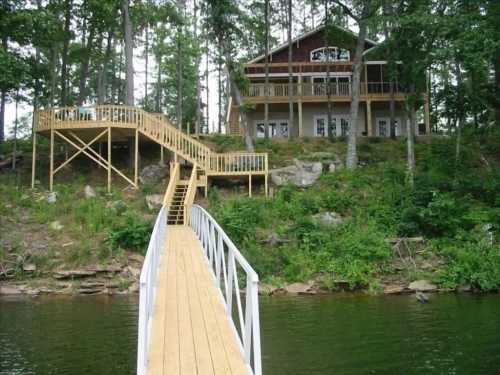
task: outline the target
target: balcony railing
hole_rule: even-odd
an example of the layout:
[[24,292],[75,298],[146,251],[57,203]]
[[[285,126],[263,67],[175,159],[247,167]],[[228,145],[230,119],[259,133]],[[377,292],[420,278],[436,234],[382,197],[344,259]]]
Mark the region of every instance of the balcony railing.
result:
[[[292,95],[295,97],[324,97],[329,95],[333,97],[347,97],[351,96],[351,82],[339,82],[337,83],[301,83],[299,84],[295,83],[291,85],[292,89]],[[362,82],[360,88],[361,95],[379,95],[388,96],[391,91],[391,83],[387,82],[370,82],[366,83]],[[269,83],[269,97],[288,97],[290,87],[288,83]],[[265,84],[261,83],[250,84],[243,94],[246,97],[250,97],[254,98],[266,96]],[[393,93],[400,94],[405,93],[401,85],[393,84]]]

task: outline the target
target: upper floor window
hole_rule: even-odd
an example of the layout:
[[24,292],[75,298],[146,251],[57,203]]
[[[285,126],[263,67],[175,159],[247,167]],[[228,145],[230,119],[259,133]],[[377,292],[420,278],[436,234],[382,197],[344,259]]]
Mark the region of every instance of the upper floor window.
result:
[[310,56],[310,61],[313,62],[336,61],[350,61],[350,51],[346,49],[335,47],[322,47],[311,51]]

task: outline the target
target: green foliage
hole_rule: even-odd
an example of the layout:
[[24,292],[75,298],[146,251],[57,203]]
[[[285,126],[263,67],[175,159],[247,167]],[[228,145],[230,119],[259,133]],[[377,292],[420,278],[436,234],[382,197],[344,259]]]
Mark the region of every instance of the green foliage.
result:
[[124,221],[109,231],[108,238],[109,243],[114,247],[120,247],[126,249],[138,251],[145,254],[147,244],[148,244],[152,229],[152,225],[136,215],[131,213],[126,213]]

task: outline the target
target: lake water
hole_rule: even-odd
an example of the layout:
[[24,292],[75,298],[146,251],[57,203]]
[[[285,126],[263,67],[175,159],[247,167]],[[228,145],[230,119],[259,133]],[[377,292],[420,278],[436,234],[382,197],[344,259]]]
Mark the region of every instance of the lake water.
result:
[[[274,297],[261,299],[261,315],[264,375],[362,375],[366,374],[451,375],[500,374],[500,295],[433,295],[429,304],[419,304],[413,296],[374,297],[352,294],[305,297]],[[137,334],[137,297],[57,297],[0,299],[0,375],[32,374],[49,375],[123,375],[135,373],[135,357]]]

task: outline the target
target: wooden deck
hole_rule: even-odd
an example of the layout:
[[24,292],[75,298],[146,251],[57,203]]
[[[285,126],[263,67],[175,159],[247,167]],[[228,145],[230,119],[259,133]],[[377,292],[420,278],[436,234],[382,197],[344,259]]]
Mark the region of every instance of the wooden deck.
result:
[[148,359],[148,375],[186,375],[190,374],[207,375],[230,374],[248,374],[242,353],[238,345],[234,330],[225,311],[219,291],[203,254],[201,244],[189,226],[168,226],[166,246],[160,268],[153,319],[151,330],[152,334]]

